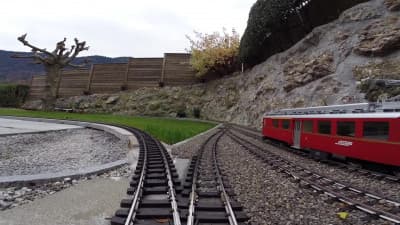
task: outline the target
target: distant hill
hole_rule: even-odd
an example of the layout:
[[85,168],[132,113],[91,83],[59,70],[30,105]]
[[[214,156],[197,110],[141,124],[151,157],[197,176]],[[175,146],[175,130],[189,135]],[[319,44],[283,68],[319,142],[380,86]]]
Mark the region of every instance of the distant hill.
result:
[[[31,59],[21,59],[11,58],[11,56],[16,54],[21,55],[29,55],[32,53],[26,52],[18,52],[6,51],[0,50],[0,82],[22,80],[29,80],[33,75],[44,74],[44,69],[42,65],[34,64]],[[74,61],[74,63],[79,63],[88,58],[91,64],[106,63],[124,63],[128,61],[128,57],[121,57],[113,58],[102,56],[86,56],[84,57],[77,57]]]

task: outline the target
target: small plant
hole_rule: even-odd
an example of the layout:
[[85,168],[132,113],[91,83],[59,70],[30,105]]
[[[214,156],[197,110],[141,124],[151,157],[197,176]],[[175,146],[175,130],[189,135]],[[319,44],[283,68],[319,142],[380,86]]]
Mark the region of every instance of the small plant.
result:
[[200,118],[200,109],[196,107],[193,109],[193,116],[196,118]]

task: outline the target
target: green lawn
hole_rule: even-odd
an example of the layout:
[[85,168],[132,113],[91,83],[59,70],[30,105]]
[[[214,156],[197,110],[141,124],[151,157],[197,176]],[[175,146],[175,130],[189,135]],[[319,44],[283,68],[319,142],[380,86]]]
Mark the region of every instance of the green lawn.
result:
[[111,124],[118,124],[130,126],[138,128],[147,132],[158,139],[169,144],[173,144],[186,139],[211,128],[215,126],[215,123],[200,122],[194,121],[173,119],[166,118],[122,116],[106,114],[86,114],[74,113],[54,112],[32,111],[10,108],[0,108],[0,116],[6,116],[4,115],[14,116],[35,117],[44,118],[61,119],[85,121],[106,123]]

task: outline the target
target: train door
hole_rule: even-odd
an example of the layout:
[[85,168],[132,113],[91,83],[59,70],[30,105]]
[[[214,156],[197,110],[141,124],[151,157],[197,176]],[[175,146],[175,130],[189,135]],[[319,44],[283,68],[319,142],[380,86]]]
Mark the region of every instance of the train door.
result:
[[292,147],[300,149],[301,132],[301,120],[295,120],[294,122],[293,139],[293,145]]

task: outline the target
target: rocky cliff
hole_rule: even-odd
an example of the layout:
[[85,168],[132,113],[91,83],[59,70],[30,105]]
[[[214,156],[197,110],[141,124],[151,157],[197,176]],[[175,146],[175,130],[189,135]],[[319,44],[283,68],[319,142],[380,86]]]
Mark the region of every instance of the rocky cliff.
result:
[[[190,117],[194,109],[200,109],[201,118],[216,120],[228,121],[260,128],[263,113],[280,108],[312,106],[366,101],[366,94],[367,90],[360,88],[357,81],[370,77],[383,77],[400,79],[400,0],[373,0],[346,10],[337,20],[330,23],[316,28],[307,36],[293,47],[282,53],[273,56],[264,62],[243,73],[238,73],[207,83],[186,87],[145,88],[129,92],[122,92],[118,94],[82,96],[58,100],[57,107],[72,108],[77,111],[111,113],[137,115],[174,116],[178,113],[185,111]],[[398,93],[394,91],[392,95]]]

